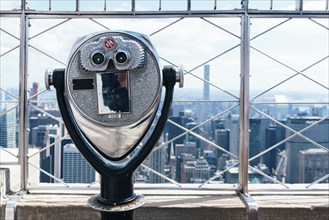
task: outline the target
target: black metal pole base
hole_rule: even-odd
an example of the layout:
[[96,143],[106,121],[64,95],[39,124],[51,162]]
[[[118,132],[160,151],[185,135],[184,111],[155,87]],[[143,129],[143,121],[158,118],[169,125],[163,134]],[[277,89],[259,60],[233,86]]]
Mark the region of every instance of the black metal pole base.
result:
[[97,195],[93,195],[95,196],[90,197],[88,201],[88,205],[92,208],[97,210],[101,212],[101,219],[104,220],[133,220],[133,211],[144,204],[145,203],[145,199],[143,195],[136,195],[135,199],[134,200],[127,203],[121,204],[115,204],[111,205],[100,202]]

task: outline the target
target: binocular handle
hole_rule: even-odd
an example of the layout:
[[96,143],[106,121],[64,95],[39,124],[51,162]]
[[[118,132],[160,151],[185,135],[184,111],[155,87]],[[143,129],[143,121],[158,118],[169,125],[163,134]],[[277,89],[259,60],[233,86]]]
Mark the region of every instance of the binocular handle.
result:
[[178,71],[172,66],[165,66],[162,71],[163,77],[163,85],[165,88],[165,96],[160,118],[150,137],[142,148],[133,156],[127,160],[121,161],[113,161],[107,158],[99,152],[95,146],[88,140],[80,129],[76,121],[73,117],[71,110],[66,101],[65,94],[64,81],[65,69],[55,69],[53,70],[47,69],[45,79],[46,88],[49,89],[53,85],[56,89],[57,100],[59,105],[62,117],[71,138],[79,150],[88,162],[103,176],[117,176],[129,174],[131,175],[144,160],[152,150],[161,135],[169,115],[170,110],[173,98],[174,87],[177,81],[182,88],[183,84],[183,71],[181,67]]

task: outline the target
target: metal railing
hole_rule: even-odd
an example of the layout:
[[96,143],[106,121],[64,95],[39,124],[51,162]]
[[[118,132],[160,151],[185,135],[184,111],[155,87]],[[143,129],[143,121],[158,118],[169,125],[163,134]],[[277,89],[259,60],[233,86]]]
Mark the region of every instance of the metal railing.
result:
[[[0,19],[20,18],[20,29],[19,36],[12,33],[1,26],[0,32],[16,41],[19,40],[19,45],[0,52],[0,59],[19,49],[19,95],[12,94],[0,86],[2,92],[17,100],[19,108],[18,121],[19,119],[18,141],[19,151],[18,160],[21,166],[21,188],[25,190],[31,188],[28,181],[30,165],[66,187],[72,187],[61,179],[46,171],[31,162],[31,158],[54,147],[56,143],[49,144],[42,149],[34,153],[28,153],[28,128],[29,108],[46,115],[63,124],[62,120],[33,104],[35,97],[46,92],[45,90],[28,97],[28,75],[33,73],[29,69],[31,61],[31,53],[39,53],[56,65],[64,66],[65,62],[40,45],[35,46],[39,37],[45,36],[50,32],[69,24],[78,19],[82,19],[91,23],[98,29],[108,29],[112,28],[103,20],[119,19],[160,18],[165,21],[148,35],[155,38],[176,26],[184,27],[184,21],[191,19],[195,22],[199,22],[215,31],[219,31],[233,39],[234,44],[225,47],[211,56],[200,61],[189,70],[185,69],[188,84],[190,78],[211,85],[218,93],[225,94],[228,100],[218,100],[219,103],[229,103],[227,108],[222,108],[220,112],[203,121],[193,128],[187,128],[171,120],[167,121],[182,130],[181,134],[155,147],[154,151],[167,147],[176,140],[187,135],[192,135],[201,142],[220,150],[237,160],[193,189],[205,189],[208,184],[233,168],[239,166],[238,188],[232,185],[229,189],[246,193],[248,189],[250,171],[257,173],[271,181],[291,190],[293,187],[283,181],[278,180],[259,169],[250,165],[251,162],[297,137],[301,138],[315,147],[329,152],[327,147],[307,136],[305,132],[328,120],[328,112],[313,123],[298,130],[292,128],[267,113],[259,105],[280,105],[280,102],[270,102],[258,101],[260,97],[272,91],[278,87],[298,77],[303,77],[308,82],[316,85],[326,91],[328,99],[324,101],[298,102],[283,102],[282,105],[295,104],[318,104],[329,105],[328,83],[311,77],[305,72],[328,61],[329,51],[319,58],[299,70],[252,43],[281,28],[297,18],[302,18],[305,23],[309,23],[324,31],[324,37],[328,33],[329,27],[324,21],[328,21],[328,0],[317,1],[316,5],[310,6],[311,1],[296,0],[289,3],[296,8],[289,7],[281,9],[276,8],[282,1],[269,0],[259,8],[254,8],[258,1],[237,1],[233,4],[226,2],[226,4],[233,7],[228,9],[220,0],[206,1],[209,5],[208,9],[198,10],[199,1],[188,0],[184,1],[177,1],[184,7],[170,6],[173,1],[151,1],[156,7],[152,10],[141,10],[140,6],[150,1],[125,1],[130,6],[124,10],[114,7],[110,7],[110,1],[92,1],[104,5],[97,10],[84,10],[82,6],[86,2],[78,0],[71,1],[73,9],[66,11],[59,7],[59,1],[51,0],[43,1],[41,9],[34,9],[39,1],[28,1],[24,0],[11,2],[21,6],[7,6],[2,1]],[[239,154],[233,153],[196,132],[197,129],[223,116],[237,110],[239,105],[239,135],[240,139]],[[250,112],[255,112],[272,123],[282,127],[291,133],[285,138],[249,158],[250,140]],[[239,49],[240,49],[235,65],[240,67],[239,72],[234,73],[241,79],[235,83],[240,84],[238,96],[225,85],[219,85],[217,81],[208,80],[200,76],[200,68],[221,58]],[[254,95],[250,95],[255,88],[251,85],[252,81],[253,69],[251,53],[255,53],[294,73]],[[266,18],[271,18],[279,22],[269,25],[255,35],[252,23]],[[187,187],[166,176],[143,163],[142,167],[181,188]],[[35,22],[56,20],[42,30],[36,31],[31,37],[29,34]],[[222,24],[218,21],[235,18],[235,26],[241,30],[237,32],[231,30],[232,24]],[[329,174],[327,173],[308,185],[304,189],[310,188],[316,184],[329,178]],[[169,57],[161,57],[163,62],[178,66],[178,62],[173,60]],[[1,117],[17,107],[17,105],[1,113]],[[200,103],[217,102],[212,100],[196,100]],[[320,74],[329,74],[328,68],[324,68]],[[191,103],[191,100],[175,100],[179,102]],[[205,39],[214,33],[204,33]],[[66,134],[56,141],[66,139]],[[1,70],[1,75],[5,75],[5,70]],[[53,42],[49,42],[50,47]]]

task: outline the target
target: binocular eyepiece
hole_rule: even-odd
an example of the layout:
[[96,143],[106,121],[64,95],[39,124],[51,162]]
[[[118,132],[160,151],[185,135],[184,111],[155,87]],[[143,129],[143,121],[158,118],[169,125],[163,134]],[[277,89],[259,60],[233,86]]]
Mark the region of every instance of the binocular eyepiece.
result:
[[[168,66],[161,70],[157,53],[147,36],[135,32],[117,31],[107,31],[89,35],[78,39],[73,46],[66,68],[46,71],[45,82],[48,90],[52,84],[56,89],[57,98],[64,122],[73,141],[82,154],[88,161],[101,175],[101,193],[96,200],[113,207],[115,204],[128,203],[136,199],[133,189],[131,178],[134,171],[151,151],[161,134],[169,114],[174,87],[177,81],[183,87],[183,70]],[[161,99],[162,87],[165,87],[166,91],[160,118],[156,121],[156,125],[147,141],[143,139],[154,121]],[[124,186],[129,189],[120,189]]]

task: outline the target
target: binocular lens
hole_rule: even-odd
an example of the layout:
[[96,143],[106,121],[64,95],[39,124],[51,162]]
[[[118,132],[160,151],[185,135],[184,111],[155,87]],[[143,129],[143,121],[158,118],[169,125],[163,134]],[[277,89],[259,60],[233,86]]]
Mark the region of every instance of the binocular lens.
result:
[[105,57],[103,53],[99,52],[98,52],[92,55],[92,62],[97,65],[103,64],[105,60]]
[[115,60],[116,58],[117,63],[122,64],[126,62],[128,58],[128,54],[127,56],[126,52],[121,51],[119,52],[115,55]]

